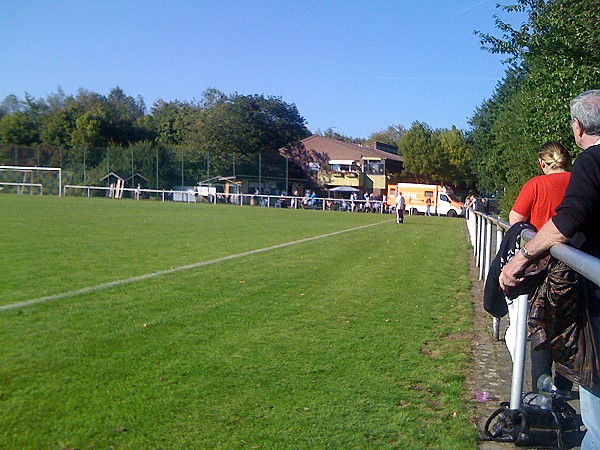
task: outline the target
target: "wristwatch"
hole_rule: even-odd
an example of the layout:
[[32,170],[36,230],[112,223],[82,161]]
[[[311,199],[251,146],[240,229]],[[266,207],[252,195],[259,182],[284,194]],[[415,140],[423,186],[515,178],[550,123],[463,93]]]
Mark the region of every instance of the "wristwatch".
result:
[[521,254],[527,259],[532,259],[533,257],[526,249],[525,245],[523,245],[520,250]]

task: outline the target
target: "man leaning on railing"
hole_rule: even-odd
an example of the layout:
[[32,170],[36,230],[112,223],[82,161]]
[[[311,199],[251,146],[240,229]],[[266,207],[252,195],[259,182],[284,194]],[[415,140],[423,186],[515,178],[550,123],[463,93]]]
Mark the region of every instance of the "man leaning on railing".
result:
[[[503,269],[499,279],[501,288],[506,290],[521,282],[524,270],[557,243],[563,243],[569,241],[570,245],[596,257],[600,257],[600,90],[585,91],[571,101],[572,128],[576,144],[585,150],[577,159],[573,167],[572,175],[563,200],[556,210],[556,215],[545,224],[540,230]],[[594,336],[586,343],[587,349],[595,352],[590,373],[581,374],[580,404],[582,420],[588,430],[581,446],[581,450],[600,449],[600,364],[598,353],[600,346],[600,287],[585,279],[585,298],[580,299],[579,306],[585,305]]]

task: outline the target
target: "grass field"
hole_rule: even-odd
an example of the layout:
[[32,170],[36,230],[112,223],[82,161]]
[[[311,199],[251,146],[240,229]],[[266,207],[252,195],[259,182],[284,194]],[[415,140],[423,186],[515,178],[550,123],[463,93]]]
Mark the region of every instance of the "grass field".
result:
[[[2,242],[0,260],[0,448],[331,448],[476,449],[476,436],[463,378],[469,362],[469,333],[472,318],[469,298],[468,249],[461,219],[412,216],[400,227],[387,215],[133,201],[0,195]],[[50,300],[14,308],[9,305],[49,296]],[[166,274],[159,272],[205,262]],[[85,293],[72,293],[87,287],[96,287]],[[115,280],[128,280],[125,284],[108,285]],[[156,274],[148,278],[130,279],[147,274]]]

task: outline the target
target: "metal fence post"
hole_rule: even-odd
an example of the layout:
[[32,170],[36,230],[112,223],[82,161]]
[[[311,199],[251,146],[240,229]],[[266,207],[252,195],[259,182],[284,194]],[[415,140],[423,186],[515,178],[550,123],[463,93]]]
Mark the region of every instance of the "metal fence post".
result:
[[496,231],[496,252],[497,254],[500,249],[501,243],[504,237],[504,233],[505,234],[503,229],[498,223]]
[[526,353],[527,325],[527,319],[529,307],[528,299],[528,295],[525,294],[518,297],[518,305],[516,331],[517,332],[515,354],[513,364],[510,409],[515,410],[519,409],[521,404],[523,387],[524,370]]
[[469,208],[468,209],[467,207],[465,215],[466,213],[467,226],[469,233],[470,241],[473,246],[475,252],[475,240],[476,236],[475,232],[476,216],[474,212]]
[[479,241],[480,237],[479,228],[481,217],[477,214],[473,213],[475,217],[475,227],[474,225],[475,239],[474,250],[475,262],[476,266],[478,266],[479,260]]
[[[496,255],[499,251],[504,235],[504,229],[499,225],[501,224],[496,224]],[[493,337],[496,341],[500,341],[500,327],[501,319],[494,317],[493,320]]]
[[492,234],[492,221],[488,219],[486,221],[486,237],[485,256],[484,279],[484,283],[487,278],[490,267],[491,260]]
[[480,217],[481,221],[480,226],[480,234],[479,257],[479,281],[483,280],[484,270],[485,245],[485,239],[484,232],[486,224],[486,219],[482,214]]

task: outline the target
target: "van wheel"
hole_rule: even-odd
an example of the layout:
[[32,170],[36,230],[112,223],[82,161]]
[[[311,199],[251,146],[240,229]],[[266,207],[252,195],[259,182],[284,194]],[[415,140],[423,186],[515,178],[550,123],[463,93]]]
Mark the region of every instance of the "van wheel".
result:
[[448,211],[447,216],[450,217],[457,217],[457,214],[455,210],[452,209]]

